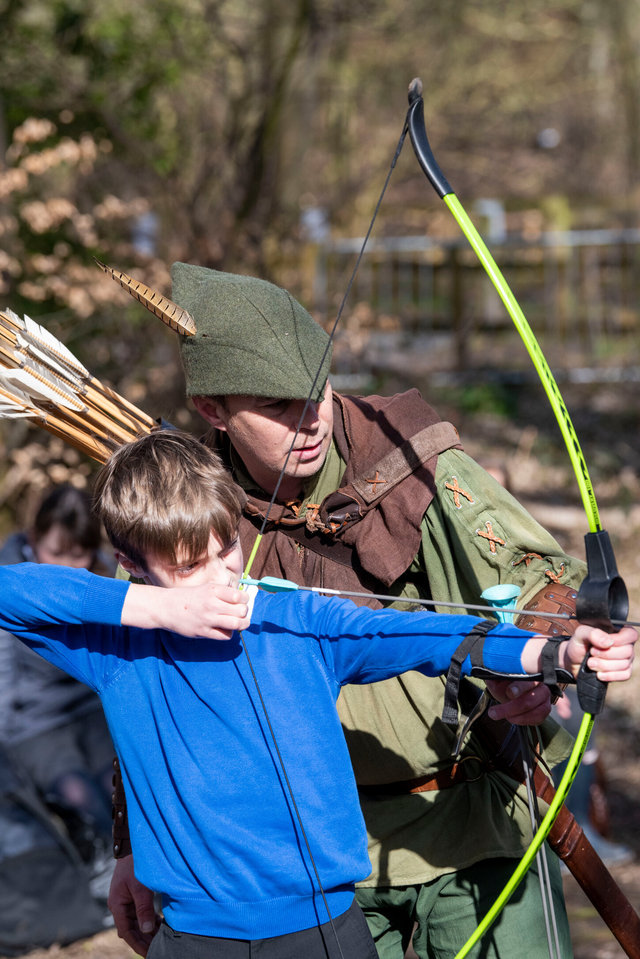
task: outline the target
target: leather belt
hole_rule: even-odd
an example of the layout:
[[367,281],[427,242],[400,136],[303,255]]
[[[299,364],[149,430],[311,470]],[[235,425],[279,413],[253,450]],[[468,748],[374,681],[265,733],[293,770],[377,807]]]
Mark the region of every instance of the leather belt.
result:
[[440,770],[433,774],[412,779],[380,784],[357,785],[360,793],[369,796],[402,795],[447,789],[461,783],[469,783],[476,782],[495,768],[492,763],[474,755],[465,756],[448,768]]

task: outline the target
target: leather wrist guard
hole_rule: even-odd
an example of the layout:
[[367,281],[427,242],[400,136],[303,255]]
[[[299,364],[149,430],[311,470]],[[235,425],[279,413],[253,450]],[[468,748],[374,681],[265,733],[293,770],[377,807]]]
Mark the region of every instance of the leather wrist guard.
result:
[[[517,617],[514,624],[518,627],[554,637],[571,636],[578,625],[577,619],[556,619],[552,617],[546,617],[544,613],[563,613],[575,617],[576,610],[577,590],[564,584],[549,583],[538,591],[525,607],[530,612],[521,614]],[[552,699],[554,703],[561,697],[566,683],[554,683],[551,679],[548,661],[546,667],[543,660],[543,670],[546,670],[545,682],[549,685]],[[543,658],[549,646],[548,643],[543,652]],[[555,650],[555,661],[557,665],[557,650]]]
[[514,625],[520,628],[550,636],[571,636],[579,624],[576,619],[556,619],[552,617],[545,617],[545,613],[563,613],[575,617],[576,608],[577,590],[564,584],[549,583],[538,591],[525,607],[529,612],[520,614],[515,620]]
[[114,757],[113,766],[114,771],[112,779],[114,790],[112,794],[113,842],[113,855],[116,860],[132,853],[129,833],[125,791],[118,759]]

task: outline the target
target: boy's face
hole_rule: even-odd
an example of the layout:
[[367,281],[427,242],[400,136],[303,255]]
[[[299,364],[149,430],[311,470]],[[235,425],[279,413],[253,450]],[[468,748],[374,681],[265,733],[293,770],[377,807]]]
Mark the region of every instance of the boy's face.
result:
[[150,553],[146,554],[147,568],[143,569],[134,564],[121,554],[117,555],[118,560],[125,569],[137,578],[143,579],[147,584],[167,588],[173,588],[181,586],[196,586],[207,584],[237,586],[243,570],[243,558],[239,540],[237,536],[230,542],[223,543],[211,532],[207,550],[200,556],[188,562],[181,563],[178,549],[177,554],[178,563],[173,565],[166,558]]
[[[203,417],[216,428],[225,431],[251,476],[265,492],[272,493],[279,478],[306,402],[301,400],[281,400],[244,396],[228,396],[224,406],[207,397],[194,397],[194,404]],[[332,389],[327,381],[324,398],[320,403],[309,403],[303,424],[297,437],[279,489],[279,500],[298,497],[304,480],[313,476],[321,469],[331,443],[333,426]]]

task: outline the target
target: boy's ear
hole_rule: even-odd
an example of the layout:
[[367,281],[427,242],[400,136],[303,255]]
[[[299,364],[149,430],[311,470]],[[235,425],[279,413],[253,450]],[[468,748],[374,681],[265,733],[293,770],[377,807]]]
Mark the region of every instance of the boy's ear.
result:
[[147,572],[140,566],[128,558],[125,554],[118,550],[115,550],[114,553],[116,561],[129,575],[138,579],[143,579],[147,576]]
[[219,430],[226,431],[226,421],[220,413],[224,413],[224,409],[221,404],[211,397],[203,396],[193,396],[192,401],[197,411],[210,425]]

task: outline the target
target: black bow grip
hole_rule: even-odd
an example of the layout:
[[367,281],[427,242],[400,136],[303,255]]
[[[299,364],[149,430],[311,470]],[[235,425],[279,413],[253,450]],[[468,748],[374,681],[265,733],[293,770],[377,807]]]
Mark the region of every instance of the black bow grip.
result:
[[[576,616],[579,622],[602,629],[611,633],[628,619],[629,603],[627,589],[618,572],[612,546],[607,531],[601,530],[585,534],[585,551],[587,563],[587,574],[578,592],[576,603]],[[588,654],[580,667],[577,679],[577,691],[579,703],[583,711],[596,715],[603,709],[607,684],[598,679],[596,673],[587,667]]]

